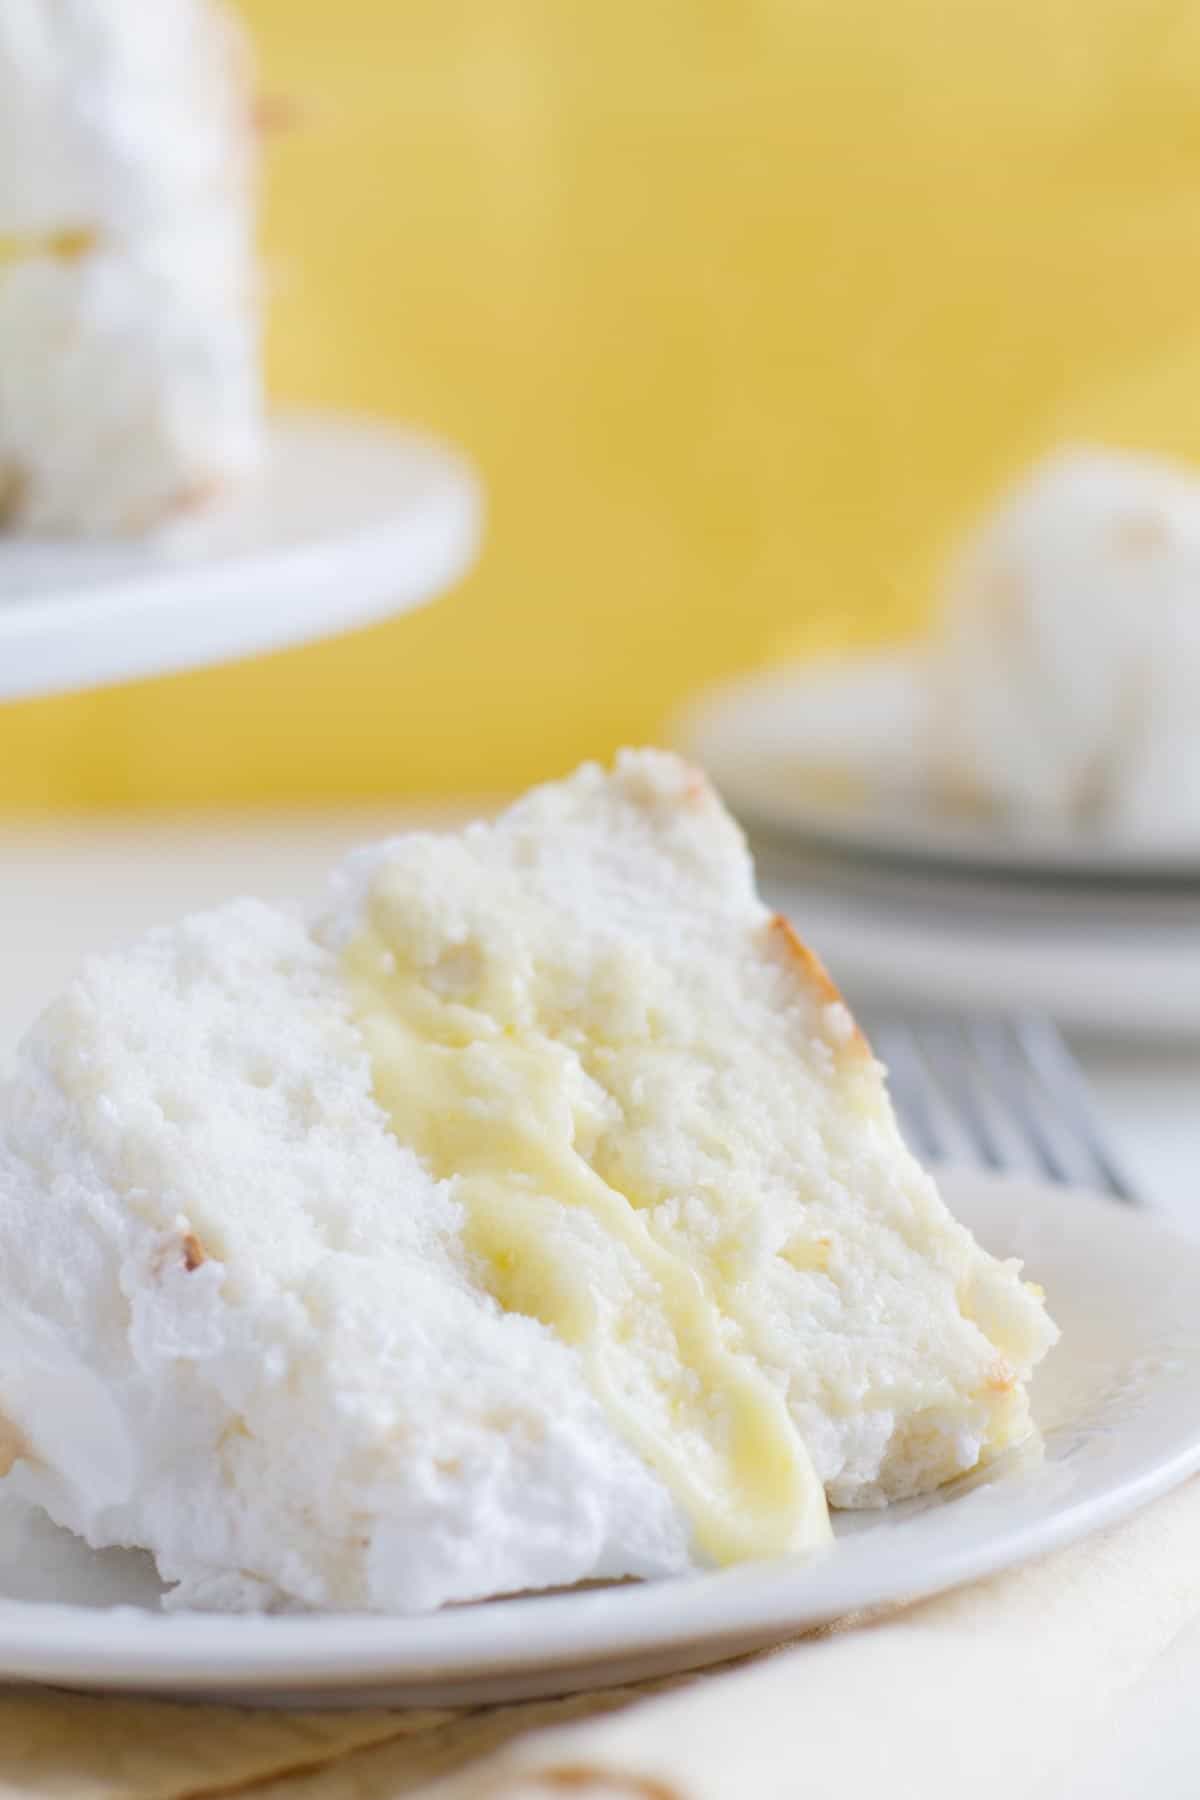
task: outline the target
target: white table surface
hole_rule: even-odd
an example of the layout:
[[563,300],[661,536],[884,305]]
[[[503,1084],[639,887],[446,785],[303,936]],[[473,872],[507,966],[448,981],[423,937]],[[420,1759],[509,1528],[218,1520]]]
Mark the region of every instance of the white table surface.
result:
[[[454,821],[469,808],[420,813],[394,808],[289,815],[0,823],[0,920],[4,926],[0,993],[0,1057],[87,951],[120,944],[148,926],[232,895],[249,893],[280,900],[316,898],[328,866],[353,843],[418,824]],[[1200,1045],[1168,1049],[1075,1041],[1115,1144],[1148,1201],[1200,1233]],[[852,990],[852,971],[833,969]]]

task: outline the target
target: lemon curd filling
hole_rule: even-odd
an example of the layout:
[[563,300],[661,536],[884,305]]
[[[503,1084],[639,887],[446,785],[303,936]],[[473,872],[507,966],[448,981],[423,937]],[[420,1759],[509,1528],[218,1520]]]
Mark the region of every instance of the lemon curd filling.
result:
[[[718,1564],[781,1553],[824,1542],[831,1535],[824,1492],[778,1388],[754,1359],[742,1352],[722,1292],[733,1278],[716,1256],[694,1260],[667,1247],[648,1223],[647,1203],[601,1175],[597,1150],[610,1097],[584,1064],[577,1027],[561,1026],[568,1001],[553,970],[518,968],[472,942],[429,950],[385,868],[371,890],[364,927],[343,953],[352,1006],[371,1058],[374,1091],[400,1141],[412,1147],[437,1178],[450,1178],[465,1213],[464,1240],[493,1296],[505,1309],[535,1317],[579,1351],[593,1391],[615,1428],[657,1473],[690,1521],[698,1548]],[[621,1046],[606,1045],[605,1056],[620,1058]]]
[[40,257],[49,257],[64,261],[76,260],[95,248],[95,233],[86,228],[71,228],[49,233],[16,234],[0,232],[0,268]]

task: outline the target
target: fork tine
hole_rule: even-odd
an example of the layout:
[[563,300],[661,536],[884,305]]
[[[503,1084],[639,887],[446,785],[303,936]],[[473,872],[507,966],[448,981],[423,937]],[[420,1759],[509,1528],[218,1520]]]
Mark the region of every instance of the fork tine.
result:
[[1003,1170],[1009,1161],[989,1117],[986,1089],[981,1088],[969,1052],[969,1039],[963,1023],[944,1017],[931,1017],[924,1022],[918,1039],[923,1057],[951,1106],[978,1158],[988,1168]]
[[1138,1204],[1137,1192],[1107,1145],[1084,1078],[1053,1023],[1038,1016],[975,1015],[962,1018],[930,1014],[873,1018],[867,1029],[888,1068],[893,1098],[907,1134],[921,1153],[932,1160],[949,1161],[961,1146],[973,1159],[996,1171],[1030,1166],[1057,1184],[1083,1179],[1127,1203]]
[[1013,1031],[1028,1066],[1041,1088],[1052,1096],[1064,1119],[1072,1128],[1102,1186],[1125,1203],[1137,1204],[1136,1190],[1106,1144],[1086,1082],[1056,1026],[1047,1018],[1028,1014],[1013,1021]]
[[970,1031],[972,1046],[1015,1126],[1021,1140],[1029,1150],[1036,1168],[1056,1183],[1069,1184],[1070,1173],[1040,1115],[1037,1095],[1030,1096],[1019,1042],[1012,1022],[1002,1017],[980,1018],[972,1020]]
[[871,1043],[887,1069],[889,1090],[905,1128],[905,1135],[911,1138],[925,1157],[941,1161],[946,1156],[946,1142],[935,1121],[928,1095],[928,1075],[923,1067],[911,1029],[899,1020],[892,1019],[869,1026],[868,1033]]

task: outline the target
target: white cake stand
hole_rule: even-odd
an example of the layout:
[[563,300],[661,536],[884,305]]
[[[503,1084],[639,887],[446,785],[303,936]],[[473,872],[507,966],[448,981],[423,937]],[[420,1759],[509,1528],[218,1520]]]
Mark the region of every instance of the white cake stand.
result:
[[465,461],[427,439],[387,426],[314,416],[283,419],[273,427],[267,475],[236,501],[188,519],[149,541],[110,542],[0,538],[0,700],[76,690],[223,662],[336,634],[416,607],[435,598],[468,569],[478,546],[482,509],[479,485]]

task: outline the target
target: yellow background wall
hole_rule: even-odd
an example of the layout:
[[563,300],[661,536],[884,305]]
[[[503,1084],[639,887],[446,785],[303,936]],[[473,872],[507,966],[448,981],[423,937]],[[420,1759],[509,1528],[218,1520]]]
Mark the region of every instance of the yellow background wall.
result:
[[907,631],[923,616],[931,565],[947,535],[1003,474],[1057,437],[1088,434],[1200,454],[1200,6],[1160,0],[244,0],[270,89],[299,97],[310,117],[270,154],[266,238],[274,278],[268,365],[274,396],[416,420],[469,448],[490,484],[492,521],[483,566],[457,593],[426,612],[345,640],[242,667],[0,711],[0,802],[40,805],[258,801],[510,786],[655,731],[666,709],[693,684],[779,651]]

